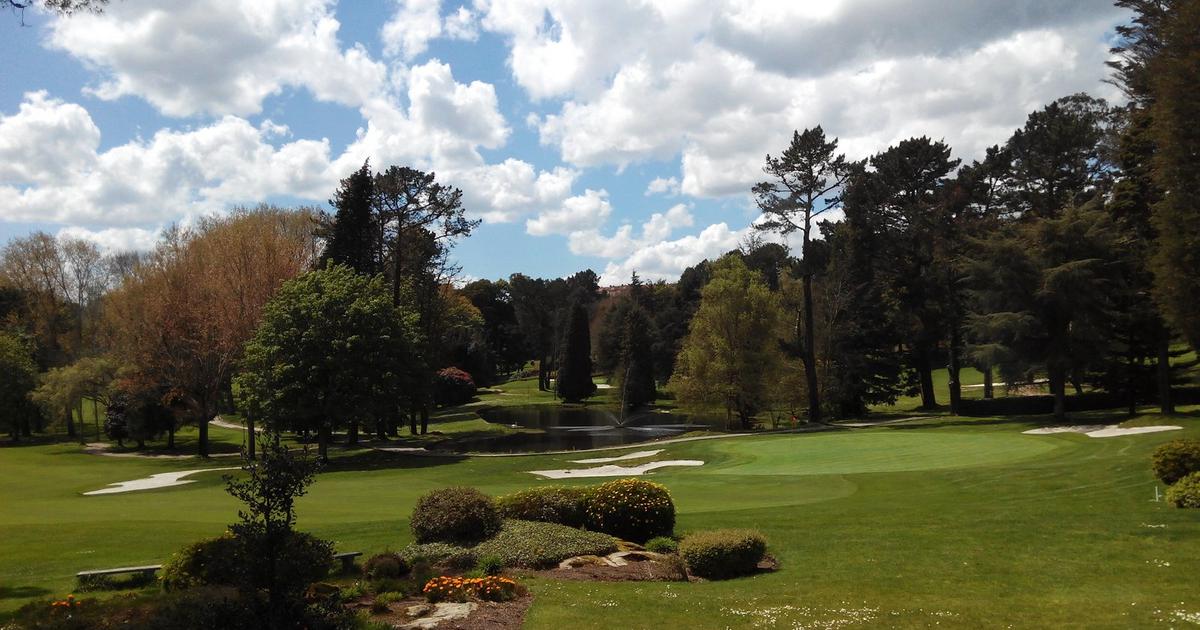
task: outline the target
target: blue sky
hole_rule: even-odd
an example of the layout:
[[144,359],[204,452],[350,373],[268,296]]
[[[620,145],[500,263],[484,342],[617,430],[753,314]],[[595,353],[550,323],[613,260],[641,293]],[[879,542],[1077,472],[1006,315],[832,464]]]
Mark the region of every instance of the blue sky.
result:
[[634,270],[646,278],[674,279],[684,267],[737,246],[756,215],[748,195],[766,153],[782,150],[793,129],[821,124],[853,159],[915,134],[944,139],[967,161],[1005,139],[1030,110],[1077,90],[1114,98],[1102,81],[1112,27],[1127,17],[1103,0],[960,2],[672,0],[668,1],[450,0],[269,0],[235,4],[213,0],[115,0],[104,14],[61,18],[39,13],[0,16],[0,54],[8,61],[0,75],[0,241],[36,230],[92,238],[107,248],[150,247],[161,226],[256,202],[324,205],[339,180],[369,157],[373,165],[406,164],[439,172],[439,179],[464,189],[467,209],[485,223],[455,250],[466,277],[502,277],[514,272],[556,277],[589,267],[618,284]]

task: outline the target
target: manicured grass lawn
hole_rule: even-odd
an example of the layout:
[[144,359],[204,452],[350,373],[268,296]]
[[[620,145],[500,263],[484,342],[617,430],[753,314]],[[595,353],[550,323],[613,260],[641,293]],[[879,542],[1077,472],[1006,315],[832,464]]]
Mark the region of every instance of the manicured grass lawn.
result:
[[[1148,469],[1149,453],[1158,444],[1180,436],[1200,437],[1200,413],[1193,407],[1187,415],[1168,419],[1186,430],[1098,440],[1075,434],[1030,436],[1019,433],[1045,418],[999,419],[934,418],[884,427],[809,434],[741,437],[667,445],[661,458],[704,459],[703,467],[660,470],[650,478],[669,486],[679,510],[678,532],[720,527],[756,527],[767,535],[782,567],[772,574],[714,583],[591,583],[528,579],[536,598],[526,622],[529,628],[822,627],[880,627],[1186,627],[1183,615],[1200,613],[1200,514],[1153,502],[1155,482]],[[28,600],[70,593],[75,571],[156,562],[189,541],[218,534],[235,518],[236,504],[223,493],[220,473],[202,473],[184,487],[85,498],[81,492],[159,472],[232,465],[232,460],[142,460],[86,455],[75,444],[0,448],[0,611],[12,610]],[[571,455],[442,458],[342,451],[300,504],[300,528],[334,540],[339,549],[372,552],[408,543],[407,516],[420,493],[447,485],[472,485],[494,495],[545,483],[524,471],[570,466]],[[1080,422],[1117,422],[1120,415],[1090,414]],[[239,431],[214,431],[220,440],[240,444]],[[1152,412],[1135,423],[1162,423]]]

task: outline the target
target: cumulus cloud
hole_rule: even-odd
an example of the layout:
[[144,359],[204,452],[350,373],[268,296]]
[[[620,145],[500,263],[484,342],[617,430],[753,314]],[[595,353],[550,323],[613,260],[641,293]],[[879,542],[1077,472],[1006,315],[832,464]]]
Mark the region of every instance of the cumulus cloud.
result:
[[689,235],[673,240],[663,240],[649,246],[641,248],[623,260],[609,262],[601,275],[601,283],[605,285],[622,284],[628,281],[634,271],[646,280],[675,280],[688,267],[708,258],[714,258],[737,247],[745,231],[731,229],[725,222],[707,226],[699,234]]
[[0,160],[6,165],[0,173],[0,193],[9,201],[0,211],[0,220],[70,223],[104,226],[128,226],[172,220],[190,214],[220,210],[232,204],[250,202],[277,195],[317,198],[327,194],[335,180],[330,172],[328,141],[298,140],[275,147],[268,140],[282,131],[279,125],[269,122],[257,128],[244,119],[228,116],[206,127],[185,131],[161,130],[147,140],[140,139],[98,152],[100,136],[90,116],[81,106],[52,99],[41,93],[27,94],[17,114],[0,119]]
[[586,189],[584,194],[571,197],[563,201],[561,207],[544,211],[534,218],[527,220],[526,230],[530,235],[541,236],[555,234],[568,235],[574,232],[597,229],[608,219],[612,211],[607,191]]
[[142,228],[107,228],[99,230],[90,230],[86,228],[77,226],[69,226],[58,231],[57,236],[61,238],[73,238],[89,240],[96,244],[102,250],[108,253],[126,251],[149,251],[155,247],[161,230],[157,228],[150,229]]
[[650,218],[642,224],[640,236],[634,236],[632,224],[621,225],[612,236],[603,236],[598,229],[585,229],[572,231],[568,238],[569,250],[575,254],[611,258],[619,258],[631,255],[639,249],[652,246],[668,238],[676,228],[692,226],[693,218],[688,207],[684,204],[677,204],[664,212],[652,214]]
[[678,178],[673,176],[669,178],[657,177],[649,183],[645,192],[645,196],[659,195],[674,196],[680,194],[680,184]]
[[104,77],[91,92],[107,101],[127,95],[142,97],[168,116],[251,114],[261,111],[263,99],[288,87],[308,89],[317,99],[356,106],[378,92],[386,79],[386,68],[359,46],[343,48],[337,38],[339,27],[328,0],[261,0],[229,3],[216,0],[166,0],[154,2],[114,2],[101,14],[85,13],[53,21],[47,43],[82,60],[101,72]]
[[855,0],[781,3],[744,0],[694,0],[678,3],[613,2],[602,6],[553,0],[490,0],[481,24],[511,40],[510,65],[514,78],[532,98],[562,97],[562,106],[534,119],[543,143],[556,149],[566,162],[581,167],[679,159],[682,194],[715,197],[745,192],[760,176],[763,156],[781,150],[792,130],[821,124],[854,157],[864,157],[912,134],[945,138],[963,158],[978,157],[988,145],[1003,141],[1029,111],[1065,94],[1088,89],[1112,97],[1115,92],[1101,84],[1108,45],[1103,36],[1124,15],[1106,0],[971,2]]
[[395,12],[382,28],[381,33],[385,54],[410,60],[424,53],[432,40],[442,37],[452,39],[474,41],[478,36],[477,19],[473,11],[465,6],[460,6],[443,18],[441,0],[397,0]]

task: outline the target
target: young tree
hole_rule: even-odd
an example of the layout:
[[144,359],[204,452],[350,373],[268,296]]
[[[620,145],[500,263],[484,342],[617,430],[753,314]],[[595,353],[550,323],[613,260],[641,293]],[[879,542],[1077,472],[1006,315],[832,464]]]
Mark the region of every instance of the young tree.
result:
[[333,427],[373,421],[378,413],[412,395],[413,372],[424,369],[417,351],[419,345],[417,316],[410,311],[393,307],[382,276],[365,277],[344,266],[331,266],[302,275],[283,284],[264,309],[261,324],[246,346],[242,373],[236,378],[246,406],[256,408],[271,430],[314,430],[318,434],[320,459],[326,460]]
[[556,392],[565,402],[576,403],[592,395],[597,388],[592,380],[592,366],[589,324],[587,312],[582,303],[576,299],[569,310],[563,334],[561,357],[558,363],[557,379],[555,385]]
[[263,627],[281,630],[286,628],[303,627],[303,594],[312,576],[325,574],[318,566],[296,566],[333,556],[332,543],[300,534],[294,530],[296,519],[295,501],[307,492],[320,468],[320,463],[309,456],[307,451],[296,452],[283,445],[279,432],[270,431],[259,437],[261,457],[257,462],[246,456],[242,467],[246,477],[239,479],[226,475],[226,491],[245,505],[238,513],[241,522],[229,526],[239,543],[238,550],[243,567],[239,586],[253,599],[261,592],[267,595]]
[[713,276],[702,292],[701,304],[692,320],[669,385],[682,404],[693,406],[723,408],[728,418],[736,417],[743,428],[749,428],[755,414],[762,409],[769,396],[770,383],[779,376],[782,354],[779,346],[780,308],[777,295],[773,294],[758,275],[748,269],[739,256],[726,255],[713,265]]
[[819,421],[821,408],[815,349],[815,331],[812,286],[814,276],[811,252],[812,231],[816,218],[840,206],[842,189],[852,172],[852,165],[837,150],[837,139],[827,140],[822,128],[818,127],[794,133],[790,146],[778,157],[767,156],[764,172],[773,179],[753,186],[754,195],[767,220],[757,225],[757,229],[777,232],[786,235],[799,231],[802,237],[801,249],[803,294],[802,307],[803,332],[798,323],[795,337],[805,369],[810,421]]

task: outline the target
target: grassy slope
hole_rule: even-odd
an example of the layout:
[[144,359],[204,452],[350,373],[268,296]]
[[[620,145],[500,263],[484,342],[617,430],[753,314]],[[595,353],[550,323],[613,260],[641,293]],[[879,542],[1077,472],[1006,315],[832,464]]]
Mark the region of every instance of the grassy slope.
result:
[[[1152,447],[1183,432],[1098,440],[1076,435],[1023,436],[1027,424],[997,420],[932,419],[893,427],[809,435],[750,437],[670,445],[664,456],[706,460],[704,468],[662,470],[652,478],[669,486],[680,509],[678,531],[731,526],[759,528],[767,534],[783,567],[778,573],[716,584],[606,584],[529,580],[537,599],[528,619],[528,627],[760,627],[834,624],[857,618],[877,627],[951,626],[1080,627],[1135,627],[1171,620],[1172,611],[1200,612],[1193,579],[1200,571],[1200,512],[1175,510],[1152,500],[1154,482],[1146,466]],[[218,472],[202,474],[186,487],[86,498],[79,492],[157,472],[229,465],[229,461],[130,460],[81,454],[74,445],[0,448],[0,610],[11,610],[29,598],[67,593],[76,570],[160,561],[185,542],[219,533],[234,517],[235,505],[222,491]],[[523,471],[561,467],[572,457],[442,458],[345,454],[301,502],[299,527],[335,540],[339,548],[371,552],[408,543],[407,516],[418,495],[432,488],[467,483],[494,495],[541,483]],[[1190,436],[1200,437],[1200,413],[1179,421]],[[216,437],[230,444],[240,441],[238,432],[219,430]]]

